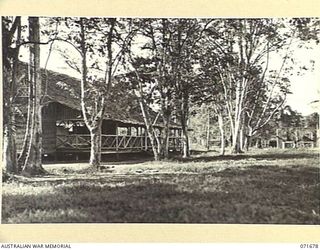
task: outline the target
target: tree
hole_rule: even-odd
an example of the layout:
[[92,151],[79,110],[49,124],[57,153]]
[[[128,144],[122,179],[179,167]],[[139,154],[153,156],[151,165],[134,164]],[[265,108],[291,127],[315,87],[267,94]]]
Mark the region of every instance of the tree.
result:
[[[173,116],[174,108],[174,95],[175,97],[174,87],[172,80],[174,76],[170,51],[171,47],[171,32],[170,28],[174,28],[169,19],[140,19],[136,21],[142,36],[146,41],[140,49],[147,52],[147,56],[148,60],[137,60],[135,59],[135,55],[130,55],[130,60],[136,74],[138,81],[142,78],[137,74],[140,72],[139,67],[145,67],[147,62],[152,70],[153,83],[154,83],[150,93],[151,93],[152,102],[156,105],[163,122],[163,127],[161,133],[161,138],[157,139],[157,135],[156,137],[158,144],[158,153],[156,158],[160,159],[164,158],[168,158],[169,148],[170,124]],[[143,89],[140,83],[139,85],[137,93],[138,93],[142,110],[143,115],[147,115],[146,109],[145,105],[148,101],[140,99],[149,96],[142,93]],[[146,117],[145,122],[148,131],[152,132],[152,129],[150,118]],[[142,61],[142,66],[136,63]],[[151,132],[148,136],[152,136]]]
[[316,112],[315,112],[311,114],[306,117],[306,127],[319,129],[319,114]]
[[214,124],[212,121],[211,115],[211,111],[209,107],[209,104],[203,103],[198,103],[190,106],[190,126],[192,129],[192,131],[190,131],[190,139],[191,143],[195,145],[195,150],[200,149],[206,148],[208,150],[209,143],[212,136],[213,129],[212,125]]
[[164,126],[161,132],[160,147],[160,158],[168,158],[169,148],[170,123],[172,119],[174,108],[174,86],[172,82],[174,76],[171,51],[171,33],[174,26],[169,19],[161,18],[163,19],[143,19],[141,25],[141,32],[148,40],[143,49],[150,51],[150,57],[155,65],[154,69],[155,69],[154,79],[155,83],[154,89],[157,93],[155,103],[159,106],[159,110]]
[[305,42],[315,41],[318,45],[320,41],[320,19],[318,18],[293,18],[291,19],[290,20],[290,24],[294,27],[292,28],[297,29],[297,34],[296,34],[298,38]]
[[[154,86],[152,90],[154,93],[154,102],[157,106],[164,125],[162,132],[162,138],[160,141],[161,146],[160,155],[164,158],[168,158],[168,152],[170,131],[169,127],[171,120],[179,120],[182,126],[183,142],[183,156],[188,158],[189,154],[188,121],[189,117],[189,102],[193,87],[195,75],[194,68],[196,63],[194,55],[196,54],[196,45],[200,38],[207,23],[203,24],[197,19],[171,19],[164,18],[160,19],[141,19],[137,20],[141,36],[145,41],[140,49],[146,56],[143,58],[147,58],[154,71],[152,76],[154,81]],[[134,61],[136,72],[138,72],[138,66]],[[142,97],[147,95],[139,95]],[[133,54],[132,58],[136,57]]]
[[[40,74],[40,44],[49,44],[40,42],[40,35],[39,18],[33,17],[29,17],[29,24],[22,26],[21,17],[3,17],[2,22],[4,32],[3,39],[4,46],[3,51],[4,66],[3,69],[5,73],[4,96],[4,120],[5,134],[9,135],[10,139],[4,139],[5,152],[10,152],[12,161],[6,156],[5,162],[12,162],[12,166],[14,170],[8,172],[20,173],[22,169],[24,174],[38,174],[44,172],[41,163],[41,151],[42,147],[41,142],[42,135],[41,128],[41,101],[43,97],[42,88],[42,80]],[[19,89],[21,82],[25,77],[25,74],[21,74],[21,66],[19,61],[20,47],[30,45],[30,58],[28,68],[28,86],[29,90],[28,107],[26,129],[25,137],[21,153],[17,162],[16,156],[15,137],[15,116],[22,113],[18,106],[22,104],[17,99]],[[29,26],[29,36],[27,39],[25,30]],[[10,81],[7,77],[9,72]]]
[[192,99],[193,103],[197,105],[205,104],[207,107],[208,118],[208,122],[213,118],[215,118],[215,122],[217,122],[220,135],[220,155],[225,155],[226,137],[227,139],[226,127],[227,127],[225,123],[227,112],[226,108],[224,104],[224,97],[223,92],[222,85],[216,83],[220,80],[218,74],[217,76],[215,69],[212,65],[210,60],[205,60],[201,59],[200,62],[200,66],[199,73],[196,79],[198,88],[196,90],[193,94]]
[[[22,169],[26,163],[26,160],[28,156],[30,141],[31,134],[32,120],[34,101],[33,102],[34,94],[33,84],[32,81],[28,81],[29,96],[28,99],[28,108],[25,129],[25,134],[21,150],[19,155],[18,162],[18,169]],[[45,63],[44,70],[45,74],[41,76],[41,86],[42,90],[41,95],[37,97],[40,98],[40,103],[41,109],[45,105],[44,101],[47,96],[48,73],[46,69],[53,49],[53,45],[56,37],[53,38],[55,39],[51,38],[46,42],[41,41],[37,42],[30,40],[22,42],[20,45],[36,44],[41,45],[46,45],[50,43],[48,55]],[[44,34],[44,33],[48,33],[46,30],[40,30],[40,36]],[[56,36],[56,30],[49,33],[49,35]],[[29,69],[31,67],[29,64]],[[58,27],[56,24],[56,28]]]
[[129,55],[129,60],[134,71],[128,72],[124,78],[123,78],[127,83],[134,91],[139,103],[140,108],[143,118],[146,129],[145,131],[149,138],[155,161],[162,160],[161,151],[162,147],[161,143],[162,143],[161,139],[154,125],[159,116],[159,112],[154,121],[152,120],[152,116],[151,114],[152,110],[151,105],[154,105],[156,93],[155,92],[153,76],[154,68],[152,61],[141,57],[132,58],[131,52]]
[[15,121],[14,98],[18,79],[17,78],[19,49],[20,49],[19,43],[21,42],[21,17],[17,16],[18,17],[2,17],[2,30],[3,74],[3,126],[4,131],[3,140],[3,156],[4,168],[6,172],[11,173],[18,173],[17,163],[17,159],[15,139]]
[[[256,98],[256,95],[249,95],[253,91],[262,90],[261,96],[268,96],[264,106],[260,111],[262,111],[258,119],[258,127],[267,122],[268,118],[262,122],[262,117],[265,117],[266,110],[270,110],[275,91],[276,86],[280,89],[286,90],[286,88],[281,86],[280,81],[282,70],[280,69],[275,80],[271,81],[269,76],[268,60],[270,52],[277,52],[290,46],[290,42],[286,43],[286,38],[291,37],[293,32],[284,32],[283,29],[282,21],[270,19],[230,19],[228,20],[222,20],[207,29],[206,36],[203,42],[204,50],[203,54],[210,58],[203,58],[210,62],[215,75],[219,75],[219,80],[214,82],[221,84],[224,98],[223,102],[227,112],[231,130],[232,138],[232,151],[236,153],[241,152],[244,144],[243,136],[246,129],[245,125],[248,118],[245,112],[252,113],[252,110],[250,98]],[[288,59],[288,53],[284,56],[283,63]],[[258,111],[253,107],[253,113]],[[267,76],[269,77],[269,81],[266,81]]]
[[107,109],[107,101],[110,96],[111,89],[115,83],[114,78],[123,59],[123,56],[129,49],[134,32],[131,28],[130,21],[126,19],[108,18],[65,18],[57,20],[63,28],[59,31],[58,40],[73,46],[73,50],[77,51],[78,57],[76,58],[69,52],[63,49],[62,54],[65,58],[65,62],[73,69],[77,71],[81,76],[81,93],[80,98],[83,118],[91,136],[90,166],[99,168],[101,160],[101,127],[103,119]]
[[30,91],[29,101],[31,109],[28,110],[30,119],[29,138],[29,142],[27,156],[24,163],[22,171],[24,174],[33,175],[42,173],[45,171],[42,167],[42,114],[41,99],[43,94],[42,89],[41,77],[40,58],[40,32],[39,17],[28,17],[29,25],[29,39],[32,43],[30,45],[30,59],[28,67],[28,79]]
[[177,19],[175,22],[175,29],[172,33],[171,37],[172,49],[171,49],[173,69],[174,75],[172,80],[175,88],[176,106],[176,111],[180,121],[182,129],[183,143],[183,157],[190,157],[190,150],[188,130],[190,107],[190,102],[194,92],[199,86],[197,79],[196,68],[199,63],[199,59],[197,54],[199,50],[199,43],[206,28],[214,21],[210,19]]

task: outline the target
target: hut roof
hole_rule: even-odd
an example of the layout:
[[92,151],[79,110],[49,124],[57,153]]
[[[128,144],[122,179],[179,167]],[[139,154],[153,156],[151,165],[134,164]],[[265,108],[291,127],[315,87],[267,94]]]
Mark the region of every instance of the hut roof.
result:
[[[80,96],[81,87],[80,83],[81,83],[80,79],[50,70],[41,69],[43,87],[46,93],[45,102],[48,103],[56,102],[75,110],[81,111]],[[137,99],[132,92],[128,91],[128,87],[120,82],[113,87],[106,104],[106,113],[104,119],[117,121],[128,124],[137,125],[144,125],[143,119]],[[27,63],[21,63],[19,66],[19,71],[26,76],[28,71],[27,67],[28,67]],[[157,120],[156,126],[162,127],[162,123],[161,119],[157,119],[157,113],[152,110],[150,110],[153,120]],[[181,127],[177,124],[172,122],[171,127]],[[24,81],[25,87],[27,81]]]

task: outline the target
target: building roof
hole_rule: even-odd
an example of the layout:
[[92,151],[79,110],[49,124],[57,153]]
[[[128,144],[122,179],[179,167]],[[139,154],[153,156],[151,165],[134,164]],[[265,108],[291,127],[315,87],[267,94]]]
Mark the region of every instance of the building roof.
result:
[[[80,97],[81,85],[80,79],[50,70],[41,69],[43,89],[46,94],[46,96],[43,102],[48,103],[56,102],[75,110],[81,111]],[[132,91],[129,91],[127,86],[122,82],[120,82],[111,88],[112,89],[106,104],[106,110],[105,119],[117,121],[127,124],[138,125],[144,126],[144,122],[137,99]],[[25,75],[25,79],[27,79],[27,64],[22,62],[19,66],[20,75]],[[157,118],[157,113],[150,109],[150,112],[153,120],[157,120],[156,126],[162,127],[161,118]],[[22,81],[24,85],[19,87],[26,88],[27,86],[27,81]],[[177,124],[172,122],[171,127],[181,127]],[[25,101],[21,101],[26,104]],[[25,107],[27,105],[21,105]]]

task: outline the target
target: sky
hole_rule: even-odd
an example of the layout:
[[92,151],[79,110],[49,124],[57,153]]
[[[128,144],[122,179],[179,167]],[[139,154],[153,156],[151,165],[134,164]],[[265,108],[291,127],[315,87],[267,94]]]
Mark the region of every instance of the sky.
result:
[[[299,48],[297,45],[294,49],[293,56],[295,63],[296,70],[298,70],[300,66],[305,66],[310,69],[302,72],[304,74],[297,75],[296,73],[290,77],[291,87],[292,94],[287,95],[287,104],[291,106],[291,107],[304,115],[307,115],[317,111],[319,112],[319,105],[313,104],[311,103],[320,98],[320,45],[311,44],[308,48]],[[55,42],[53,49],[48,62],[47,69],[70,75],[76,77],[80,78],[80,75],[75,71],[69,68],[60,54],[56,49],[58,47],[69,46],[63,44],[60,42]],[[41,67],[44,67],[48,57],[49,45],[41,45]],[[20,60],[28,62],[28,52],[27,48],[22,49]],[[315,61],[312,71],[310,68],[310,59]],[[273,68],[279,67],[280,63],[275,61]],[[72,51],[72,47],[68,47],[69,51]],[[77,56],[75,51],[75,56]]]
[[291,77],[291,91],[294,93],[288,96],[287,103],[295,109],[305,115],[318,111],[319,113],[319,105],[315,106],[312,102],[320,98],[320,44],[312,49],[297,49],[295,52],[296,56],[300,59],[302,64],[308,64],[310,59],[315,60],[314,70],[310,71],[307,71],[304,75]]

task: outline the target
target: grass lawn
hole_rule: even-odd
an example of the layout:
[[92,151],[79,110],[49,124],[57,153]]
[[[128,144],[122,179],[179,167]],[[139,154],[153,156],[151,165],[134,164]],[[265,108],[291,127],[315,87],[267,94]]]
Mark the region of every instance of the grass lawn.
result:
[[88,169],[88,165],[84,163],[72,164],[49,164],[44,166],[49,174],[45,176],[31,178],[16,176],[8,182],[3,183],[2,200],[2,223],[54,223],[119,222],[156,223],[227,223],[320,224],[320,180],[319,151],[315,150],[261,150],[242,155],[220,157],[213,153],[198,154],[184,161],[174,160],[163,162],[130,162],[106,163],[105,169],[98,172]]

